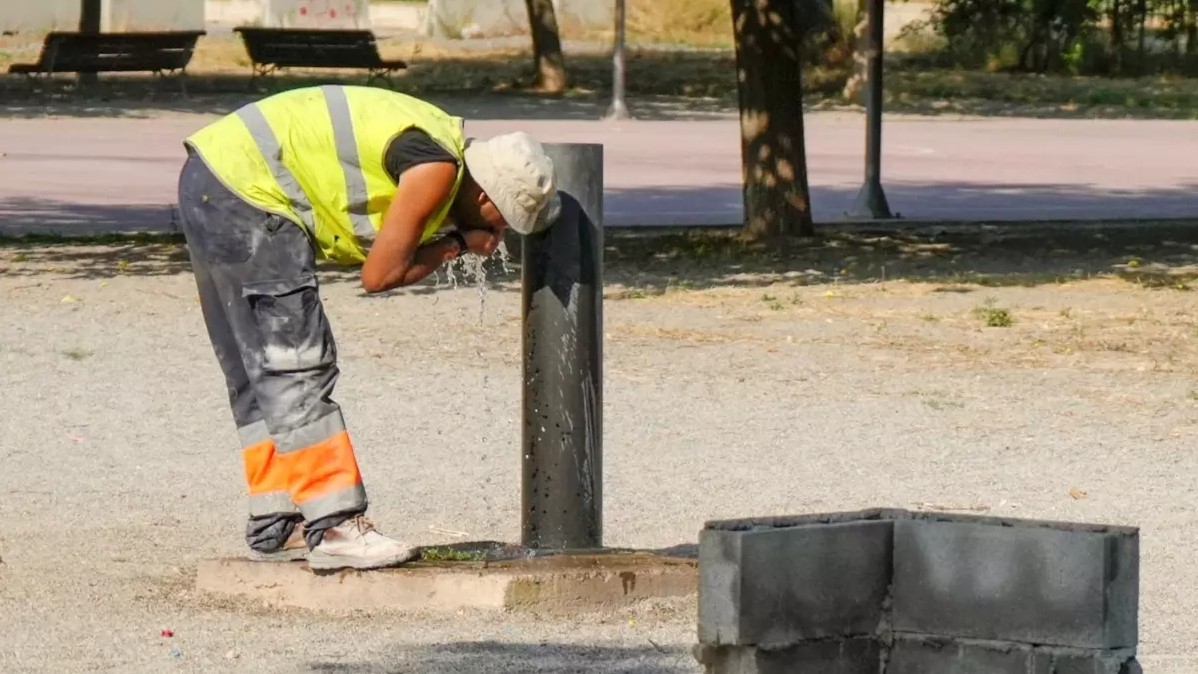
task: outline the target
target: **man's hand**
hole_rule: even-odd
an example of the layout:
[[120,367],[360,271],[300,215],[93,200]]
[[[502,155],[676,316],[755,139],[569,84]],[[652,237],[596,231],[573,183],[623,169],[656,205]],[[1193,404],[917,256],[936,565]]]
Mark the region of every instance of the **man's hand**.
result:
[[469,229],[462,232],[466,242],[468,251],[477,255],[488,257],[492,255],[496,249],[500,241],[500,235],[486,229]]

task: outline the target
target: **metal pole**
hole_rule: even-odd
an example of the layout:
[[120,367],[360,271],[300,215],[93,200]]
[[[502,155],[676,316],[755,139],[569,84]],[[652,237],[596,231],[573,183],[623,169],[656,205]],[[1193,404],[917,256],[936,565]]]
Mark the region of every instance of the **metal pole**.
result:
[[868,0],[868,25],[867,66],[868,78],[866,90],[866,115],[867,119],[866,140],[865,181],[850,212],[850,217],[879,219],[892,217],[881,183],[881,148],[883,89],[883,22],[884,0]]
[[[79,33],[100,33],[102,21],[102,0],[81,0],[80,10]],[[94,73],[79,73],[77,77],[80,84],[93,84],[98,82],[98,75]]]
[[523,365],[522,544],[529,548],[553,550],[593,549],[602,547],[602,297],[603,145],[595,144],[544,144],[553,162],[562,208],[546,230],[524,236],[522,261]]
[[613,49],[613,98],[606,115],[607,119],[630,119],[631,115],[625,103],[626,73],[626,57],[625,52],[626,30],[626,21],[625,0],[615,0],[615,35]]

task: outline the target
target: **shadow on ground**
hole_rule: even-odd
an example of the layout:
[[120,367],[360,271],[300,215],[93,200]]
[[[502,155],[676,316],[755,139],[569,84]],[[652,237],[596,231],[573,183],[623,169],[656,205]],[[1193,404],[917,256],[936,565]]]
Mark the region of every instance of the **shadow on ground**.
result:
[[[743,240],[736,231],[618,230],[608,232],[605,248],[605,283],[609,299],[636,299],[669,292],[718,287],[761,287],[769,285],[854,284],[896,280],[936,283],[951,286],[1032,286],[1101,277],[1115,277],[1149,287],[1188,290],[1198,277],[1198,223],[1174,222],[1088,229],[1030,223],[987,230],[966,224],[962,228],[873,231],[827,230],[812,238],[791,237],[760,241]],[[104,237],[84,244],[43,239],[0,241],[0,277],[103,279],[120,275],[161,276],[190,272],[186,249],[177,236]],[[324,284],[358,283],[357,269],[324,265],[320,276]],[[519,292],[519,259],[507,275],[494,268],[490,278],[496,291]],[[449,287],[443,274],[439,281],[431,280],[393,293],[434,294]]]
[[[1012,189],[1010,185],[954,183],[899,183],[886,186],[895,211],[903,204],[925,204],[925,212],[974,213],[983,221],[987,212],[1014,213],[1028,221],[907,226],[902,219],[871,227],[842,222],[817,225],[818,237],[748,241],[735,229],[691,228],[612,228],[605,235],[605,281],[615,296],[635,297],[677,289],[792,283],[868,283],[895,279],[989,285],[1037,285],[1110,274],[1153,286],[1185,287],[1198,276],[1198,201],[1195,186],[1173,189],[1104,191],[1067,185],[1031,185]],[[75,278],[106,278],[121,274],[156,276],[185,272],[190,268],[180,234],[96,235],[111,230],[173,231],[169,206],[98,206],[22,198],[0,199],[0,276],[64,275]],[[608,189],[607,206],[659,214],[738,196],[737,186],[711,185],[680,188]],[[851,204],[856,188],[818,188],[812,191],[817,215]],[[357,282],[357,270],[325,265],[324,282]],[[1086,224],[1052,223],[1072,212],[1105,214],[1104,220]],[[444,277],[395,292],[427,294],[449,287]],[[518,264],[512,274],[490,274],[505,290],[519,289]],[[85,241],[65,240],[49,231],[93,236]],[[520,244],[514,239],[508,244],[518,263]],[[1143,221],[1148,213],[1162,220]],[[31,231],[42,236],[19,237]]]
[[[1192,119],[1198,106],[1198,81],[1188,78],[1114,78],[1020,75],[933,67],[890,55],[887,64],[885,108],[888,113],[1085,119],[1094,117]],[[288,70],[254,83],[241,44],[227,39],[197,51],[184,95],[178,79],[137,75],[103,74],[98,83],[80,88],[72,75],[61,75],[33,85],[21,76],[0,76],[0,117],[146,117],[169,113],[223,114],[278,90],[331,83],[366,84],[365,72],[350,70]],[[406,59],[411,67],[391,79],[393,89],[431,100],[468,119],[597,119],[610,103],[611,62],[606,50],[567,54],[571,88],[563,95],[541,95],[529,89],[531,57],[521,48],[456,55],[424,55],[405,45],[392,55]],[[628,59],[627,94],[634,113],[641,119],[694,119],[737,113],[736,63],[731,49],[679,49],[644,47],[631,50]],[[842,95],[850,68],[843,66],[810,66],[803,74],[803,98],[811,109],[860,109]],[[14,60],[33,61],[37,51],[27,50]],[[15,58],[0,51],[0,71]]]
[[[195,66],[186,79],[186,95],[177,77],[158,78],[135,74],[102,74],[98,83],[80,86],[69,73],[31,83],[21,76],[0,77],[0,116],[14,118],[54,116],[99,117],[145,117],[168,113],[223,114],[275,92],[292,88],[325,84],[367,84],[366,72],[351,70],[286,70],[265,79],[252,80],[248,63],[242,67],[227,65],[207,71]],[[392,77],[391,87],[397,91],[429,99],[468,119],[598,119],[610,102],[611,59],[607,54],[570,54],[571,88],[562,95],[541,94],[529,88],[531,58],[518,50],[492,54],[428,57],[412,56],[409,69]],[[636,99],[638,117],[646,119],[692,119],[735,111],[735,70],[731,51],[697,51],[641,50],[629,61],[628,94]],[[843,79],[843,73],[825,75],[814,70],[808,83],[811,92],[822,86],[831,92]]]
[[1033,286],[1102,277],[1118,277],[1144,286],[1188,290],[1198,275],[1198,222],[1110,229],[1072,229],[1029,223],[991,231],[968,225],[965,230],[928,228],[911,231],[830,230],[811,238],[786,238],[747,242],[731,232],[684,232],[647,237],[629,234],[606,247],[607,284],[624,286],[608,293],[610,297],[634,299],[673,291],[719,287],[750,287],[771,285],[856,284],[900,280],[964,286]]
[[[1017,184],[992,182],[887,180],[884,189],[892,212],[906,220],[1037,221],[1099,218],[1104,219],[1193,218],[1198,222],[1198,184],[1193,184],[1147,189],[1104,189],[1073,183],[1039,183]],[[680,223],[732,224],[741,218],[742,191],[739,185],[726,182],[689,186],[608,187],[605,191],[605,211],[619,214],[622,223],[663,225],[672,219]],[[857,185],[817,186],[810,187],[812,206],[816,221],[829,223],[846,220],[846,213],[852,209],[859,190]]]
[[0,236],[45,235],[64,235],[77,236],[100,235],[112,233],[161,232],[177,232],[178,228],[172,204],[151,205],[141,204],[136,205],[114,204],[103,205],[75,203],[51,199],[27,197],[0,197]]
[[384,663],[313,662],[307,666],[314,672],[360,674],[367,672],[382,672],[432,674],[490,674],[494,672],[518,672],[532,674],[558,674],[592,672],[619,672],[623,674],[671,674],[695,671],[696,667],[689,649],[658,646],[651,643],[636,647],[614,646],[598,646],[546,643],[518,643],[486,641],[451,643],[405,649],[392,660]]

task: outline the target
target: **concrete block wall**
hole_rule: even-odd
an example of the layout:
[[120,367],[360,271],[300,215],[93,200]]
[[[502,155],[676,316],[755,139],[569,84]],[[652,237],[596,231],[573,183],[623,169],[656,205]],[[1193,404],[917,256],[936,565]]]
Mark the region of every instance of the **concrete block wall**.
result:
[[1134,652],[1138,641],[1139,535],[1137,528],[882,510],[849,513],[709,522],[700,535],[699,646],[695,654],[710,674],[948,674],[958,672],[995,674],[1139,674]]

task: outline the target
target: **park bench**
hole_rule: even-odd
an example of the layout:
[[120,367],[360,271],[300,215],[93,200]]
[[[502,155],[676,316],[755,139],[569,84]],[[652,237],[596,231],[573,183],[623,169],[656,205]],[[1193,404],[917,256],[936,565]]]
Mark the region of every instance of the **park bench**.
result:
[[252,85],[259,76],[268,76],[280,68],[295,67],[318,68],[359,68],[368,70],[367,85],[376,79],[383,79],[392,87],[391,74],[408,66],[402,60],[383,60],[379,52],[376,38],[371,30],[269,28],[259,27],[238,27],[233,30],[242,37],[253,67]]
[[23,74],[31,78],[59,73],[139,72],[148,71],[160,76],[178,71],[181,89],[186,93],[186,68],[193,55],[196,43],[205,31],[102,33],[56,32],[46,34],[37,63],[12,64],[7,71],[11,74]]

